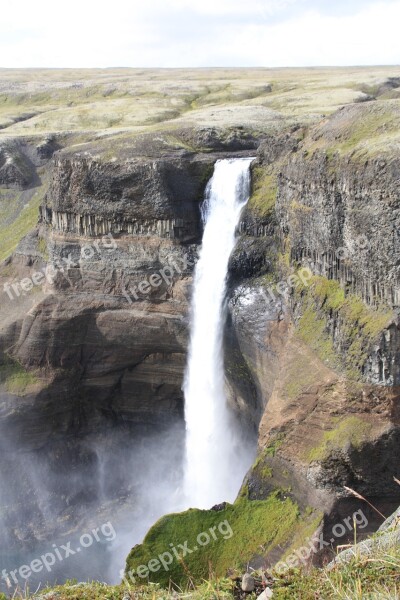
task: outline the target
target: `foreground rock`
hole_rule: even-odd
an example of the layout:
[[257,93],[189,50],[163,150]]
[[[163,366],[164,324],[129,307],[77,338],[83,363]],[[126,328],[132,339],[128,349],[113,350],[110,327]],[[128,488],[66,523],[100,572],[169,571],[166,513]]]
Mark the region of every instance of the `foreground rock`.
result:
[[352,547],[339,553],[331,563],[326,568],[331,569],[337,565],[348,563],[355,557],[359,559],[373,556],[381,552],[387,552],[400,544],[400,508],[385,520],[374,537],[367,539]]
[[255,588],[255,581],[253,577],[249,574],[245,573],[242,578],[242,582],[241,585],[242,591],[243,591],[247,593],[253,592]]

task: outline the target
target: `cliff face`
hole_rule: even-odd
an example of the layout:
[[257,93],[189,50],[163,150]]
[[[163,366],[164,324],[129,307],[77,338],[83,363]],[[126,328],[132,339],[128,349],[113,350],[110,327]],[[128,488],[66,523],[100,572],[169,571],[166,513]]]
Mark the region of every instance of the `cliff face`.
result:
[[[251,234],[262,235],[268,230],[269,242],[263,269],[253,275],[243,270],[241,284],[234,286],[230,306],[235,335],[257,390],[258,402],[264,409],[259,428],[259,456],[244,485],[242,493],[252,500],[261,500],[277,490],[284,490],[297,503],[302,514],[312,507],[326,513],[319,525],[325,538],[332,539],[332,525],[359,508],[366,510],[371,531],[379,525],[379,518],[345,488],[351,488],[368,498],[386,514],[399,503],[399,490],[394,481],[399,450],[399,277],[398,240],[400,199],[398,190],[399,170],[398,150],[378,147],[372,154],[360,148],[354,132],[361,128],[367,117],[376,119],[376,130],[371,130],[371,146],[381,126],[379,110],[355,106],[343,109],[309,132],[301,142],[280,152],[282,145],[278,142],[273,162],[261,147],[254,170],[254,190],[242,227],[243,233],[235,257],[244,246],[249,248],[249,263],[252,264]],[[285,555],[295,543],[289,536],[278,551]],[[269,227],[248,228],[253,215],[253,222],[268,221]],[[266,561],[276,560],[276,548],[265,556]],[[264,202],[260,204],[260,188]]]
[[383,301],[389,305],[398,307],[400,303],[399,288],[399,223],[398,186],[400,171],[400,163],[397,157],[386,158],[380,157],[351,158],[337,154],[330,155],[319,149],[310,156],[300,156],[293,156],[287,163],[279,176],[279,192],[277,198],[277,215],[283,233],[290,238],[292,260],[309,265],[315,273],[338,280],[348,293],[358,293],[369,305]]
[[[1,282],[12,286],[3,295],[1,337],[1,446],[7,457],[1,469],[10,489],[4,504],[10,508],[12,498],[28,498],[31,481],[27,461],[23,483],[11,478],[23,452],[46,471],[46,492],[57,498],[52,535],[62,530],[66,518],[72,531],[85,519],[85,509],[101,505],[104,516],[134,501],[139,485],[122,474],[134,470],[135,456],[125,451],[134,438],[138,454],[143,440],[158,440],[158,455],[180,467],[183,410],[182,383],[187,344],[190,285],[201,233],[199,204],[217,158],[253,154],[258,144],[257,160],[253,168],[253,194],[242,216],[239,241],[230,263],[229,317],[225,334],[228,398],[245,427],[259,428],[259,455],[245,482],[237,506],[224,508],[243,524],[251,512],[252,531],[247,530],[256,564],[276,560],[295,542],[294,534],[305,537],[320,527],[327,533],[335,520],[360,506],[343,487],[351,487],[372,499],[383,511],[399,504],[399,489],[392,480],[399,457],[399,349],[398,304],[399,154],[382,150],[377,140],[371,155],[359,148],[361,122],[371,119],[373,139],[379,138],[382,121],[379,110],[358,105],[342,110],[314,128],[288,126],[272,134],[209,130],[105,139],[60,151],[48,162],[56,146],[53,140],[34,141],[36,150],[20,150],[33,169],[33,179],[13,175],[0,155],[1,181],[10,185],[10,179],[27,194],[39,175],[48,188],[40,199],[40,224],[24,238],[0,269]],[[48,522],[37,517],[45,501],[40,495],[29,499],[27,520],[12,507],[1,516],[9,532],[16,520],[20,528],[9,535],[10,548],[49,535]],[[261,528],[255,510],[265,510],[263,521],[284,520],[288,527],[277,535]],[[39,284],[32,280],[33,274],[47,269]],[[376,517],[369,513],[370,530],[377,526]],[[65,483],[54,477],[62,465]],[[267,550],[262,556],[258,547],[268,539]],[[102,491],[94,485],[102,472]]]
[[91,236],[107,234],[153,235],[187,242],[199,240],[200,230],[198,204],[215,158],[211,156],[199,157],[181,150],[162,157],[135,157],[115,162],[102,162],[93,157],[87,157],[84,153],[71,156],[58,155],[54,163],[54,177],[47,197],[49,202],[42,208],[43,221],[50,224],[55,231]]
[[[381,333],[362,347],[364,354],[359,365],[366,379],[374,383],[399,385],[399,337],[398,318],[400,273],[399,268],[399,201],[398,188],[400,165],[397,152],[375,151],[370,155],[351,146],[346,152],[340,150],[348,140],[340,138],[337,130],[344,120],[351,120],[352,126],[368,117],[363,109],[350,108],[339,111],[323,126],[317,127],[306,141],[301,152],[289,159],[280,173],[276,207],[282,234],[287,241],[287,249],[293,262],[310,268],[314,274],[338,282],[348,298],[361,298],[366,305],[378,309],[370,312],[370,318],[376,322],[384,315],[378,308],[385,307],[387,321]],[[329,325],[330,333],[340,354],[344,356],[351,346],[343,307],[339,301],[336,306],[331,306]],[[335,132],[334,143],[329,141],[331,132]],[[326,149],[319,140],[323,137]],[[359,341],[364,336],[358,331]]]
[[[135,519],[143,500],[142,478],[144,471],[160,478],[160,488],[167,494],[162,473],[169,462],[171,492],[182,462],[183,418],[182,382],[186,357],[190,287],[201,231],[199,206],[215,162],[221,155],[216,152],[196,153],[168,143],[168,138],[146,136],[129,144],[88,146],[76,153],[68,149],[58,152],[47,166],[47,192],[40,207],[38,227],[23,239],[1,270],[1,282],[5,284],[0,338],[1,358],[1,446],[7,457],[2,466],[2,481],[8,482],[9,490],[3,504],[7,506],[0,524],[9,532],[8,549],[29,548],[44,537],[65,535],[65,518],[71,530],[88,525],[88,514],[97,512],[118,522],[130,504]],[[52,524],[37,516],[46,501],[42,495],[52,497]],[[28,498],[26,511],[13,510],[11,498]],[[34,495],[28,493],[34,477],[42,481],[45,489]],[[23,481],[11,479],[14,469],[28,469]],[[255,427],[259,417],[250,413],[244,420]],[[240,413],[239,400],[232,395],[236,410]],[[22,461],[20,453],[26,453],[30,461]],[[36,465],[31,474],[26,464]],[[63,480],[58,475],[62,467]]]

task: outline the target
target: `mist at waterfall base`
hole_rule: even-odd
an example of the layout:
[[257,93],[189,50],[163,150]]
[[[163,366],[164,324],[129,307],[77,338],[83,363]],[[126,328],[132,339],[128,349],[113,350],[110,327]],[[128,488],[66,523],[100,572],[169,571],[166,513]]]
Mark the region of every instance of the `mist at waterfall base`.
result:
[[[69,579],[81,581],[96,580],[112,583],[121,582],[120,570],[124,568],[127,555],[134,544],[141,541],[152,524],[165,513],[173,511],[178,504],[177,494],[182,480],[182,456],[184,452],[184,428],[182,422],[166,429],[134,436],[120,429],[106,431],[99,435],[76,441],[62,455],[69,460],[61,465],[56,456],[57,450],[49,457],[48,450],[24,453],[8,448],[2,454],[0,470],[0,591],[9,591],[6,580],[1,578],[3,568],[8,573],[41,557],[70,542],[75,553],[62,561],[56,560],[50,571],[44,569],[39,573],[30,575],[28,583],[31,591],[40,585],[62,583]],[[77,553],[80,537],[109,522],[116,535],[106,536],[99,534],[100,540]],[[19,586],[23,588],[26,581],[17,574]],[[12,591],[16,586],[14,580],[9,577]],[[0,437],[0,451],[4,447]]]
[[[39,585],[62,583],[73,578],[79,581],[96,580],[112,583],[120,583],[120,572],[131,548],[142,541],[149,528],[164,514],[181,511],[190,507],[209,508],[220,502],[234,500],[255,453],[254,437],[248,441],[227,402],[224,377],[223,334],[226,317],[226,287],[229,257],[235,245],[235,232],[241,211],[249,195],[251,158],[217,161],[213,178],[208,185],[202,209],[204,236],[193,284],[189,357],[184,384],[185,402],[185,420],[145,432],[138,429],[135,434],[125,428],[112,425],[101,432],[66,442],[64,438],[49,448],[25,451],[0,430],[0,540],[0,573],[4,568],[8,573],[71,541],[72,549],[78,548],[80,536],[110,522],[117,536],[111,540],[104,539],[61,562],[57,560],[50,572],[44,571],[30,576],[28,584],[32,591]],[[5,580],[0,578],[0,590],[8,591]],[[19,577],[20,587],[24,587],[25,581]]]
[[202,211],[203,220],[205,224],[200,257],[196,267],[192,304],[191,335],[188,364],[184,386],[185,401],[186,447],[184,482],[184,494],[187,504],[200,508],[206,508],[223,501],[233,501],[237,494],[244,475],[250,465],[254,449],[252,443],[248,445],[235,421],[233,410],[228,406],[225,385],[223,337],[227,311],[226,296],[229,259],[235,245],[235,235],[241,211],[248,200],[250,191],[250,159],[219,160],[215,166],[214,174],[208,185]]

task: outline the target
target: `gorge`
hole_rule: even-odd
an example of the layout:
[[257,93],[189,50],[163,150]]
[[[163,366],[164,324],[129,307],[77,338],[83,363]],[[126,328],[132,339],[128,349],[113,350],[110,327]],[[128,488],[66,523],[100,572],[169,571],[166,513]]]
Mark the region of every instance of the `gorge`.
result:
[[[386,517],[400,505],[399,465],[399,230],[400,118],[398,88],[390,85],[397,68],[173,72],[129,70],[95,73],[78,88],[72,88],[67,75],[39,73],[37,82],[26,96],[23,82],[6,88],[8,110],[17,115],[24,109],[36,116],[11,123],[7,112],[0,135],[0,314],[0,493],[1,567],[9,572],[62,544],[77,545],[82,534],[111,522],[117,536],[28,579],[31,586],[73,578],[116,583],[126,563],[126,574],[167,551],[171,543],[196,545],[196,535],[228,521],[234,535],[160,571],[147,573],[144,580],[167,587],[202,581],[211,571],[220,577],[250,568],[270,568],[315,534],[331,540],[333,527],[362,508],[369,524],[358,534],[365,536],[379,528],[383,518],[347,489],[363,495]],[[312,557],[316,565],[332,557],[333,547]],[[124,105],[118,125],[109,124],[109,115]],[[146,104],[139,125],[127,119]],[[53,110],[56,102],[73,102],[67,112]],[[227,192],[232,204],[216,202]],[[332,545],[348,543],[353,531]],[[90,121],[84,107],[93,101]],[[235,182],[242,182],[236,204]],[[37,283],[36,273],[50,273]]]

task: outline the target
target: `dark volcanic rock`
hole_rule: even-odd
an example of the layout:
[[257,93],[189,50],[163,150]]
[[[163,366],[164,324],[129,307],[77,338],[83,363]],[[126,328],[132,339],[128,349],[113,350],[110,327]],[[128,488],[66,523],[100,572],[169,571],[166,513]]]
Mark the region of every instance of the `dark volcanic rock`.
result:
[[27,157],[15,146],[3,146],[0,149],[0,184],[9,187],[15,187],[21,189],[27,188],[35,179],[35,171],[33,166]]
[[395,157],[389,161],[379,157],[364,161],[336,157],[330,158],[324,153],[316,152],[311,158],[297,154],[286,164],[280,176],[277,209],[280,226],[285,234],[290,236],[292,259],[312,266],[315,272],[337,279],[350,290],[357,292],[369,303],[379,298],[394,306],[400,306],[400,245],[399,241],[400,221],[400,200],[398,183],[400,175],[400,160]]

